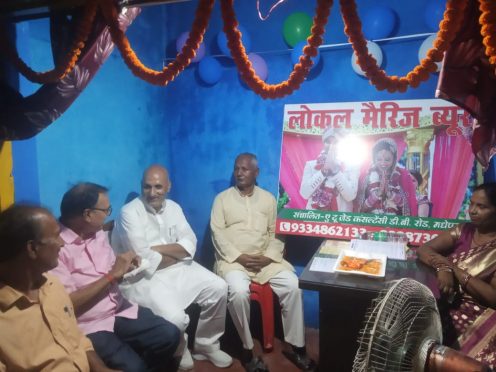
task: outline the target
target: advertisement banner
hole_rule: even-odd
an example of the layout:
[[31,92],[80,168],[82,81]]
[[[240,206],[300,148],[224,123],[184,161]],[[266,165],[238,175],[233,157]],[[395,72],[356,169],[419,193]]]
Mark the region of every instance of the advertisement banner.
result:
[[472,187],[482,182],[482,171],[475,161],[471,149],[472,119],[464,110],[444,100],[425,99],[421,100],[407,100],[285,105],[280,173],[279,210],[276,229],[277,233],[347,239],[360,236],[369,231],[404,232],[412,244],[421,244],[436,236],[440,232],[466,219]]

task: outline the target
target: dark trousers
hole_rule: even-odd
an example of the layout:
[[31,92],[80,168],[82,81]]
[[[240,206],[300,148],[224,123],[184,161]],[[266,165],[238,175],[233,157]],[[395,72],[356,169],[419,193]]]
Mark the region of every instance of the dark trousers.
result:
[[119,369],[126,372],[159,371],[169,372],[177,370],[177,361],[172,358],[179,344],[180,332],[176,326],[160,317],[156,316],[147,308],[139,307],[137,319],[130,319],[122,317],[116,317],[114,332],[100,331],[86,335],[92,341],[95,351],[109,368]]

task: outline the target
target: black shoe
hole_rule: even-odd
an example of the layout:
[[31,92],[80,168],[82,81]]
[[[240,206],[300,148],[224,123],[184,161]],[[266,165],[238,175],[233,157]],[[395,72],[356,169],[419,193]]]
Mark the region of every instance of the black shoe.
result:
[[299,353],[283,351],[283,353],[286,357],[288,359],[299,368],[304,371],[315,371],[317,370],[317,366],[315,362],[309,358],[306,354],[299,354]]
[[244,364],[244,367],[247,372],[269,372],[268,368],[260,357],[253,357],[248,363]]

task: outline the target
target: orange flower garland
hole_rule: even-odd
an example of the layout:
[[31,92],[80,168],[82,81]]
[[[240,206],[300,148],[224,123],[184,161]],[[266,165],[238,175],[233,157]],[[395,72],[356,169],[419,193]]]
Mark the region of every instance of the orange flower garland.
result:
[[233,8],[233,0],[221,0],[221,7],[224,24],[223,29],[226,34],[228,42],[228,46],[242,78],[251,89],[263,98],[280,98],[290,94],[299,88],[308,74],[313,64],[311,57],[316,56],[318,51],[317,49],[322,43],[325,29],[332,4],[332,0],[318,0],[316,12],[311,30],[312,34],[307,40],[307,44],[303,50],[304,54],[300,57],[299,62],[294,67],[289,79],[278,84],[267,84],[257,76],[242,44],[241,39],[241,34],[237,28],[238,25]]
[[405,77],[391,76],[386,75],[385,71],[381,69],[377,66],[377,61],[369,54],[364,37],[361,30],[361,23],[356,10],[356,3],[352,0],[340,0],[342,16],[345,24],[345,31],[350,41],[357,56],[357,62],[371,83],[379,90],[387,89],[390,93],[398,91],[403,92],[410,86],[415,88],[423,81],[427,80],[430,74],[437,70],[435,63],[441,61],[445,52],[461,27],[467,2],[467,0],[448,0],[443,20],[440,24],[440,29],[434,42],[433,47],[427,52],[427,56],[410,72]]
[[[82,18],[78,25],[71,49],[54,69],[40,73],[34,71],[22,61],[14,47],[10,44],[5,35],[0,34],[0,49],[26,78],[37,83],[54,83],[68,74],[75,66],[91,30],[99,2],[111,34],[112,38],[127,65],[136,76],[155,85],[166,85],[188,66],[203,39],[215,0],[200,0],[190,34],[182,50],[173,61],[160,71],[155,71],[143,65],[136,55],[124,33],[120,30],[118,22],[118,11],[112,0],[88,0]],[[385,71],[379,68],[373,56],[368,53],[365,40],[361,30],[361,22],[357,14],[355,1],[351,0],[340,0],[342,16],[345,23],[345,31],[357,56],[358,63],[372,84],[379,90],[386,89],[390,92],[404,92],[409,87],[416,87],[437,69],[435,63],[440,61],[461,27],[468,0],[448,0],[445,11],[436,40],[424,59],[413,70],[403,77],[385,75]],[[299,88],[308,74],[313,64],[311,58],[317,55],[333,1],[329,0],[318,0],[311,35],[308,39],[302,55],[287,80],[277,84],[266,84],[257,76],[241,42],[241,34],[237,28],[238,24],[233,8],[233,0],[221,0],[222,15],[229,48],[242,78],[252,90],[264,98],[279,98],[290,94]],[[481,33],[486,54],[491,64],[496,67],[496,2],[492,0],[479,0]]]
[[479,10],[481,11],[481,15],[479,19],[479,22],[481,26],[481,34],[483,38],[483,43],[485,47],[485,52],[491,64],[496,68],[496,2],[493,0],[479,0]]
[[119,50],[126,64],[130,69],[134,75],[154,85],[166,85],[171,81],[190,64],[191,59],[195,57],[197,49],[201,43],[210,18],[212,8],[214,4],[214,0],[200,0],[198,6],[192,28],[181,52],[177,55],[175,60],[170,63],[160,71],[153,70],[143,65],[136,55],[124,33],[119,27],[118,20],[118,12],[112,0],[103,0],[101,4],[101,8],[108,25],[112,39]]
[[42,84],[49,83],[54,83],[65,77],[69,73],[70,73],[76,64],[91,30],[96,13],[97,7],[97,0],[89,0],[84,10],[83,15],[78,25],[75,38],[72,43],[71,49],[54,69],[43,72],[37,72],[31,69],[19,56],[16,49],[10,43],[3,34],[1,37],[0,49],[10,60],[19,71],[23,75],[30,81]]

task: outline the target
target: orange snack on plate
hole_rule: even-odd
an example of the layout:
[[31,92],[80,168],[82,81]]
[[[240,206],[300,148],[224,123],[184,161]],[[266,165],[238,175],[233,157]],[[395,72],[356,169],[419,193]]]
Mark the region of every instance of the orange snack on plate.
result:
[[378,275],[380,271],[381,267],[381,261],[377,259],[368,259],[349,256],[343,256],[343,257],[339,265],[339,270],[350,271],[359,271],[364,272],[368,274]]

